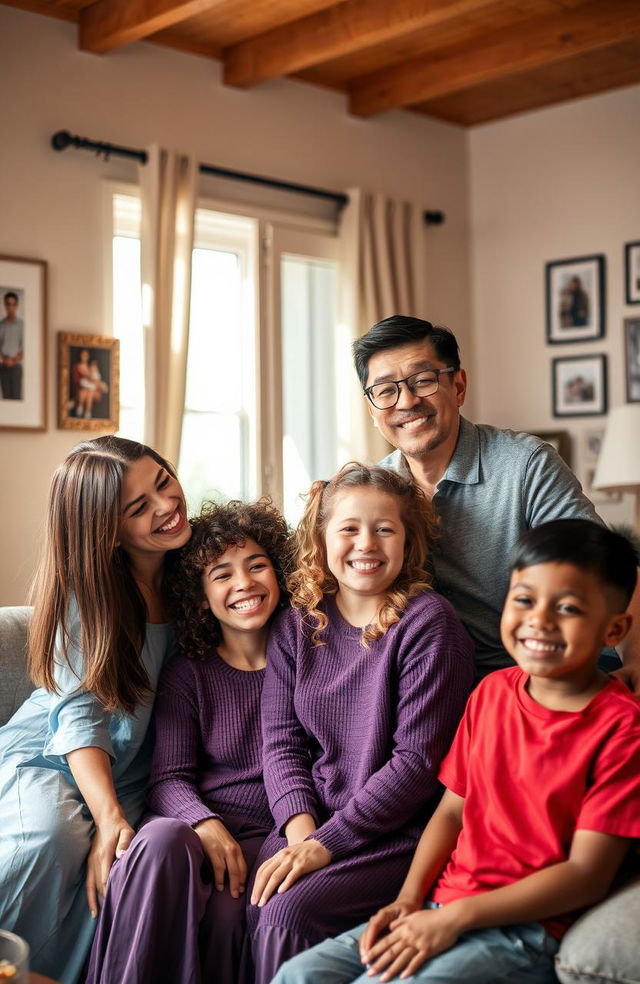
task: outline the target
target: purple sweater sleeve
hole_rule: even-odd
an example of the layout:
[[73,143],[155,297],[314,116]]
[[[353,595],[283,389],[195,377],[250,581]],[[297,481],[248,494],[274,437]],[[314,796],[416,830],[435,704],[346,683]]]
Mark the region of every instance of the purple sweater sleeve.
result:
[[263,691],[262,708],[263,747],[265,764],[264,779],[271,810],[277,827],[281,832],[290,818],[301,813],[310,813],[318,823],[319,814],[314,784],[311,773],[311,760],[309,752],[309,738],[298,719],[294,704],[296,671],[295,654],[299,642],[296,629],[300,629],[297,615],[290,610],[285,610],[270,632],[267,650],[267,666]]
[[162,678],[155,707],[155,721],[156,737],[147,796],[148,803],[152,811],[158,815],[179,819],[192,826],[206,819],[219,817],[202,802],[197,785],[197,773],[199,753],[201,747],[200,722],[196,688],[191,679],[191,669],[184,660],[178,658],[169,664]]
[[407,613],[407,622],[398,653],[398,696],[391,754],[383,766],[370,776],[360,791],[311,835],[326,847],[334,858],[345,856],[377,838],[400,828],[412,818],[436,791],[440,763],[450,745],[472,686],[474,671],[473,645],[450,607],[439,598],[440,605],[430,611],[428,623],[417,612]]

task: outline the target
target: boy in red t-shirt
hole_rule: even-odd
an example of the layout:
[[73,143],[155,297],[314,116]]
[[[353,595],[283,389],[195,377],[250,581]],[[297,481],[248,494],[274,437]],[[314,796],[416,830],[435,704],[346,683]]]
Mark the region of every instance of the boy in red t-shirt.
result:
[[417,982],[540,983],[557,981],[552,965],[561,936],[581,908],[595,904],[607,894],[633,839],[640,837],[640,702],[616,679],[602,674],[596,666],[601,646],[616,646],[627,635],[632,617],[625,611],[635,587],[638,557],[626,538],[594,523],[577,519],[556,521],[528,531],[519,542],[501,624],[502,642],[518,666],[492,673],[475,689],[439,776],[447,790],[423,834],[398,899],[375,914],[367,924],[304,952],[282,966],[272,984],[350,984],[399,979]]

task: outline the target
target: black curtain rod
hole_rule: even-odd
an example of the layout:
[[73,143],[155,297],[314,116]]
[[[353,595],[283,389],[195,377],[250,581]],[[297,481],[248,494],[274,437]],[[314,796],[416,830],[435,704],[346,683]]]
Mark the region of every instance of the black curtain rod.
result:
[[[339,208],[345,207],[349,200],[346,194],[310,186],[287,182],[252,174],[221,168],[206,164],[199,164],[200,173],[233,180],[245,182],[332,201]],[[59,130],[51,137],[51,145],[57,151],[62,151],[71,146],[77,149],[93,150],[97,156],[103,156],[106,161],[112,156],[118,156],[136,160],[143,164],[147,163],[148,156],[146,150],[124,147],[106,142],[96,141],[73,135],[65,130]],[[422,214],[426,225],[438,225],[443,223],[445,219],[444,212],[427,210]]]

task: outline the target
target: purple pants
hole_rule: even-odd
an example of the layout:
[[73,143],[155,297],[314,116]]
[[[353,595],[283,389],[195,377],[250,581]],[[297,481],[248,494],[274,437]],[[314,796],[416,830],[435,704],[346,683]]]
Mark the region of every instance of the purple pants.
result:
[[[112,867],[91,954],[87,984],[198,984],[250,984],[252,976],[248,946],[244,947],[246,894],[234,900],[226,887],[222,893],[215,891],[211,867],[196,833],[182,821],[165,818],[152,818],[141,827],[125,854]],[[241,847],[250,872],[267,832],[264,828],[239,819],[226,817],[224,823]]]
[[[327,867],[305,875],[282,895],[274,894],[262,909],[247,903],[247,921],[255,970],[255,984],[269,984],[282,963],[311,946],[348,930],[368,919],[375,911],[395,898],[410,866],[418,835],[406,830],[394,836],[383,838],[347,857],[331,862]],[[272,832],[263,845],[254,868],[254,876],[260,864],[287,845],[286,840]],[[253,881],[251,877],[246,896],[250,898]]]

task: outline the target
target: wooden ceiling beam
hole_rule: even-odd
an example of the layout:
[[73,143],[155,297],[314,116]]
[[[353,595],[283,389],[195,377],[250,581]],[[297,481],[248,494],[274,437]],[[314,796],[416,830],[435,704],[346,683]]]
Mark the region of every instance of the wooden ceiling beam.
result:
[[223,79],[225,85],[248,87],[269,79],[291,74],[358,50],[395,39],[413,31],[438,24],[495,5],[498,0],[392,0],[345,0],[332,7],[276,28],[225,49]]
[[416,59],[357,80],[350,87],[350,112],[357,116],[367,117],[388,110],[415,105],[485,83],[538,68],[622,42],[640,33],[640,3],[636,0],[590,0],[581,6],[554,16],[547,16],[529,20],[518,26],[500,31],[494,37],[486,36],[456,52],[437,57]]
[[79,11],[79,46],[81,50],[103,54],[135,41],[140,40],[223,3],[225,0],[95,0],[97,1]]

